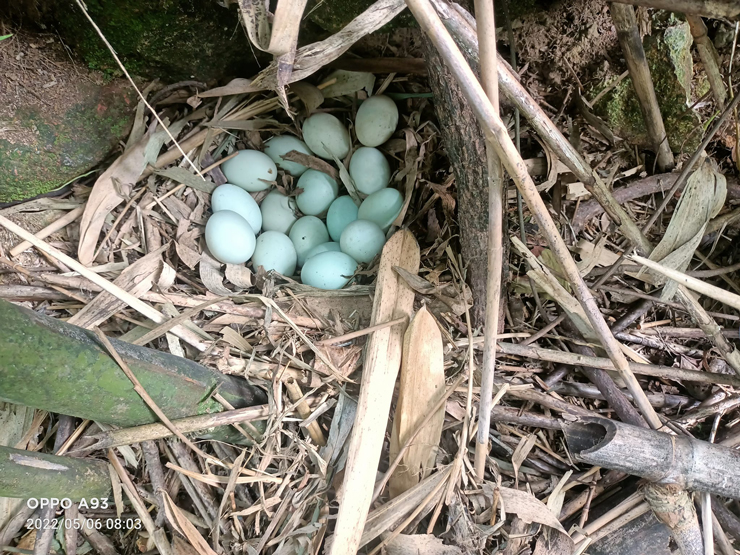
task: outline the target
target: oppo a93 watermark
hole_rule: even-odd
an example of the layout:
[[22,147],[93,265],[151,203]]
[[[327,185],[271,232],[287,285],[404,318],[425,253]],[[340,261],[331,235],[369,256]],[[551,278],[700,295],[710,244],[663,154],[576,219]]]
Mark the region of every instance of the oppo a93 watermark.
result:
[[[31,509],[44,508],[51,508],[55,510],[65,510],[71,508],[74,503],[70,498],[29,498],[26,503],[27,507]],[[108,498],[98,498],[84,499],[84,498],[77,502],[78,509],[109,509],[109,502]]]

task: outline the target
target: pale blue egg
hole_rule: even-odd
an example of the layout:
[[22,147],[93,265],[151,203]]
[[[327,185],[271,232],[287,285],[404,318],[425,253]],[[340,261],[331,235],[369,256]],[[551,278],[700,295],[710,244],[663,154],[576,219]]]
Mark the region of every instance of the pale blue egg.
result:
[[264,147],[264,151],[275,163],[277,167],[285,171],[294,177],[298,177],[306,171],[307,167],[295,162],[281,158],[287,153],[293,150],[308,155],[313,155],[313,153],[303,141],[291,135],[281,135],[272,138],[265,142]]
[[363,201],[358,211],[358,219],[363,220],[368,220],[374,222],[383,230],[387,230],[400,213],[403,207],[404,200],[402,195],[396,189],[386,188],[370,195]]
[[272,191],[263,200],[260,206],[260,210],[262,215],[262,228],[266,231],[276,231],[287,234],[297,219],[295,212],[295,200],[284,195],[278,191]]
[[348,131],[344,125],[339,119],[332,115],[327,113],[316,113],[305,120],[302,130],[303,134],[303,139],[310,149],[318,156],[325,159],[332,160],[332,155],[342,159],[349,153],[350,147],[350,139]]
[[259,236],[256,241],[256,247],[252,259],[252,263],[255,270],[261,265],[266,271],[273,270],[285,276],[292,276],[295,272],[297,261],[297,256],[294,245],[288,236],[282,233],[275,231],[266,231]]
[[345,195],[337,198],[331,205],[327,213],[326,221],[329,234],[334,241],[339,241],[343,230],[350,223],[357,219],[358,210],[357,206],[350,196]]
[[320,219],[314,216],[305,216],[297,220],[290,230],[289,236],[294,245],[297,255],[298,266],[302,266],[305,262],[307,253],[314,247],[321,244],[329,241],[329,236],[325,225]]
[[328,251],[316,255],[307,260],[301,272],[301,279],[303,283],[320,289],[331,290],[339,289],[343,287],[349,282],[357,267],[357,262],[345,253],[339,252]]
[[364,101],[358,110],[355,121],[355,129],[358,140],[364,145],[370,147],[376,147],[387,141],[395,133],[399,118],[398,108],[393,100],[383,95],[375,95]]
[[237,213],[229,210],[221,210],[213,214],[207,221],[205,233],[206,243],[211,254],[218,260],[224,263],[237,264],[242,264],[249,260],[255,249],[256,242],[255,235],[249,223]]
[[214,213],[223,210],[230,210],[237,213],[245,219],[250,224],[256,236],[260,231],[262,226],[262,215],[259,206],[251,195],[243,189],[235,185],[229,183],[218,186],[213,192],[211,198],[211,208]]
[[349,172],[358,190],[365,195],[369,195],[382,189],[389,185],[391,174],[390,166],[385,156],[378,149],[371,147],[361,147],[353,153],[349,166]]
[[316,216],[324,214],[338,195],[338,184],[333,178],[325,173],[315,170],[309,169],[300,177],[297,183],[297,187],[304,190],[296,198],[297,205],[303,214]]
[[229,182],[251,192],[261,191],[267,189],[277,178],[277,168],[274,161],[265,153],[255,150],[241,150],[235,157],[228,160],[221,165],[221,169]]
[[327,242],[316,246],[306,253],[306,261],[312,257],[323,252],[340,252],[341,250],[339,243],[335,242]]
[[356,220],[348,225],[341,234],[340,245],[341,251],[349,255],[358,262],[363,263],[368,263],[374,259],[376,255],[380,253],[385,243],[385,234],[375,222],[364,220]]

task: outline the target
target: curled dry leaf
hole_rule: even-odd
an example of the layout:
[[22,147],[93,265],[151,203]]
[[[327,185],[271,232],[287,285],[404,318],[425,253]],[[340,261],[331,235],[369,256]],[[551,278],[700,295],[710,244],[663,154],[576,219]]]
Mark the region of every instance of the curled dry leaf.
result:
[[[339,32],[324,40],[303,47],[297,50],[290,82],[300,81],[311,75],[346,52],[352,45],[363,37],[375,31],[390,21],[407,7],[404,0],[378,0],[355,18]],[[270,66],[261,72],[252,82],[249,86],[255,90],[274,89],[278,88],[278,64],[274,61]],[[249,0],[241,0],[241,3]]]
[[263,51],[267,51],[269,47],[271,33],[267,10],[265,6],[265,2],[261,0],[239,0],[238,4],[242,18],[242,22],[253,45]]

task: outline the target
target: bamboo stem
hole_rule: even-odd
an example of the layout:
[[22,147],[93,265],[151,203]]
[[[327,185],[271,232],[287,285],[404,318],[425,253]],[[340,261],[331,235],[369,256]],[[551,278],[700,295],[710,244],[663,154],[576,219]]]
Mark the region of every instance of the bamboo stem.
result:
[[686,18],[690,26],[690,30],[701,59],[714,97],[720,109],[724,109],[727,97],[727,92],[720,68],[718,55],[714,45],[707,35],[707,28],[700,16],[687,14]]
[[407,0],[407,4],[422,28],[427,33],[461,86],[463,92],[485,131],[495,138],[494,146],[508,173],[512,177],[535,218],[553,253],[560,264],[566,277],[571,284],[591,324],[610,358],[614,363],[641,411],[650,425],[656,429],[662,426],[661,422],[631,371],[627,361],[618,343],[611,333],[591,293],[583,280],[571,255],[548,211],[508,133],[507,129],[494,109],[454,41],[447,31],[428,0]]
[[[569,365],[614,370],[614,365],[610,359],[542,348],[504,342],[499,342],[497,347],[500,352],[505,354]],[[734,387],[740,387],[740,378],[724,374],[717,374],[671,367],[630,362],[630,367],[635,374],[677,380],[691,381],[695,382],[728,385]]]
[[[478,480],[483,481],[485,476],[486,459],[489,451],[490,416],[492,403],[495,366],[503,265],[503,179],[501,162],[497,156],[491,135],[486,136],[486,152],[488,172],[488,186],[489,192],[487,254],[488,259],[486,287],[485,328],[485,340],[481,373],[480,407],[475,450],[474,467]],[[480,47],[480,61],[481,83],[495,112],[499,114],[499,97],[497,71],[496,29],[495,25],[493,0],[475,0],[475,8],[478,40]]]
[[657,166],[662,171],[669,171],[674,167],[675,163],[668,141],[656,94],[654,88],[637,23],[634,9],[631,5],[612,3],[610,6],[612,18],[616,27],[619,41],[626,60],[632,82],[640,104],[649,139],[652,144],[657,156]]

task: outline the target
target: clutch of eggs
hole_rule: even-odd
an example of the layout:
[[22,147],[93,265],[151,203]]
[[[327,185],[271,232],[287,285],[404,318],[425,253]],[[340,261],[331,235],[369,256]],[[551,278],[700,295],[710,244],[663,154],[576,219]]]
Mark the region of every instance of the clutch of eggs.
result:
[[[221,165],[229,183],[216,187],[211,200],[213,213],[206,225],[206,244],[213,257],[224,263],[243,264],[251,259],[255,271],[260,267],[289,277],[299,271],[304,284],[323,289],[338,289],[348,284],[360,263],[369,264],[380,254],[386,241],[386,232],[403,209],[404,198],[397,190],[390,188],[391,168],[384,154],[376,147],[386,142],[395,131],[398,121],[398,111],[392,99],[381,95],[371,97],[363,102],[357,113],[355,131],[362,146],[353,152],[348,169],[357,189],[365,198],[359,205],[348,195],[339,196],[339,183],[329,175],[283,157],[292,151],[333,161],[347,157],[352,146],[346,126],[336,116],[326,113],[315,113],[305,120],[302,130],[303,140],[291,135],[275,136],[265,142],[264,152],[244,149]],[[267,190],[276,180],[278,168],[294,178],[299,194],[293,199],[276,190],[269,192],[259,206],[250,193]]]

